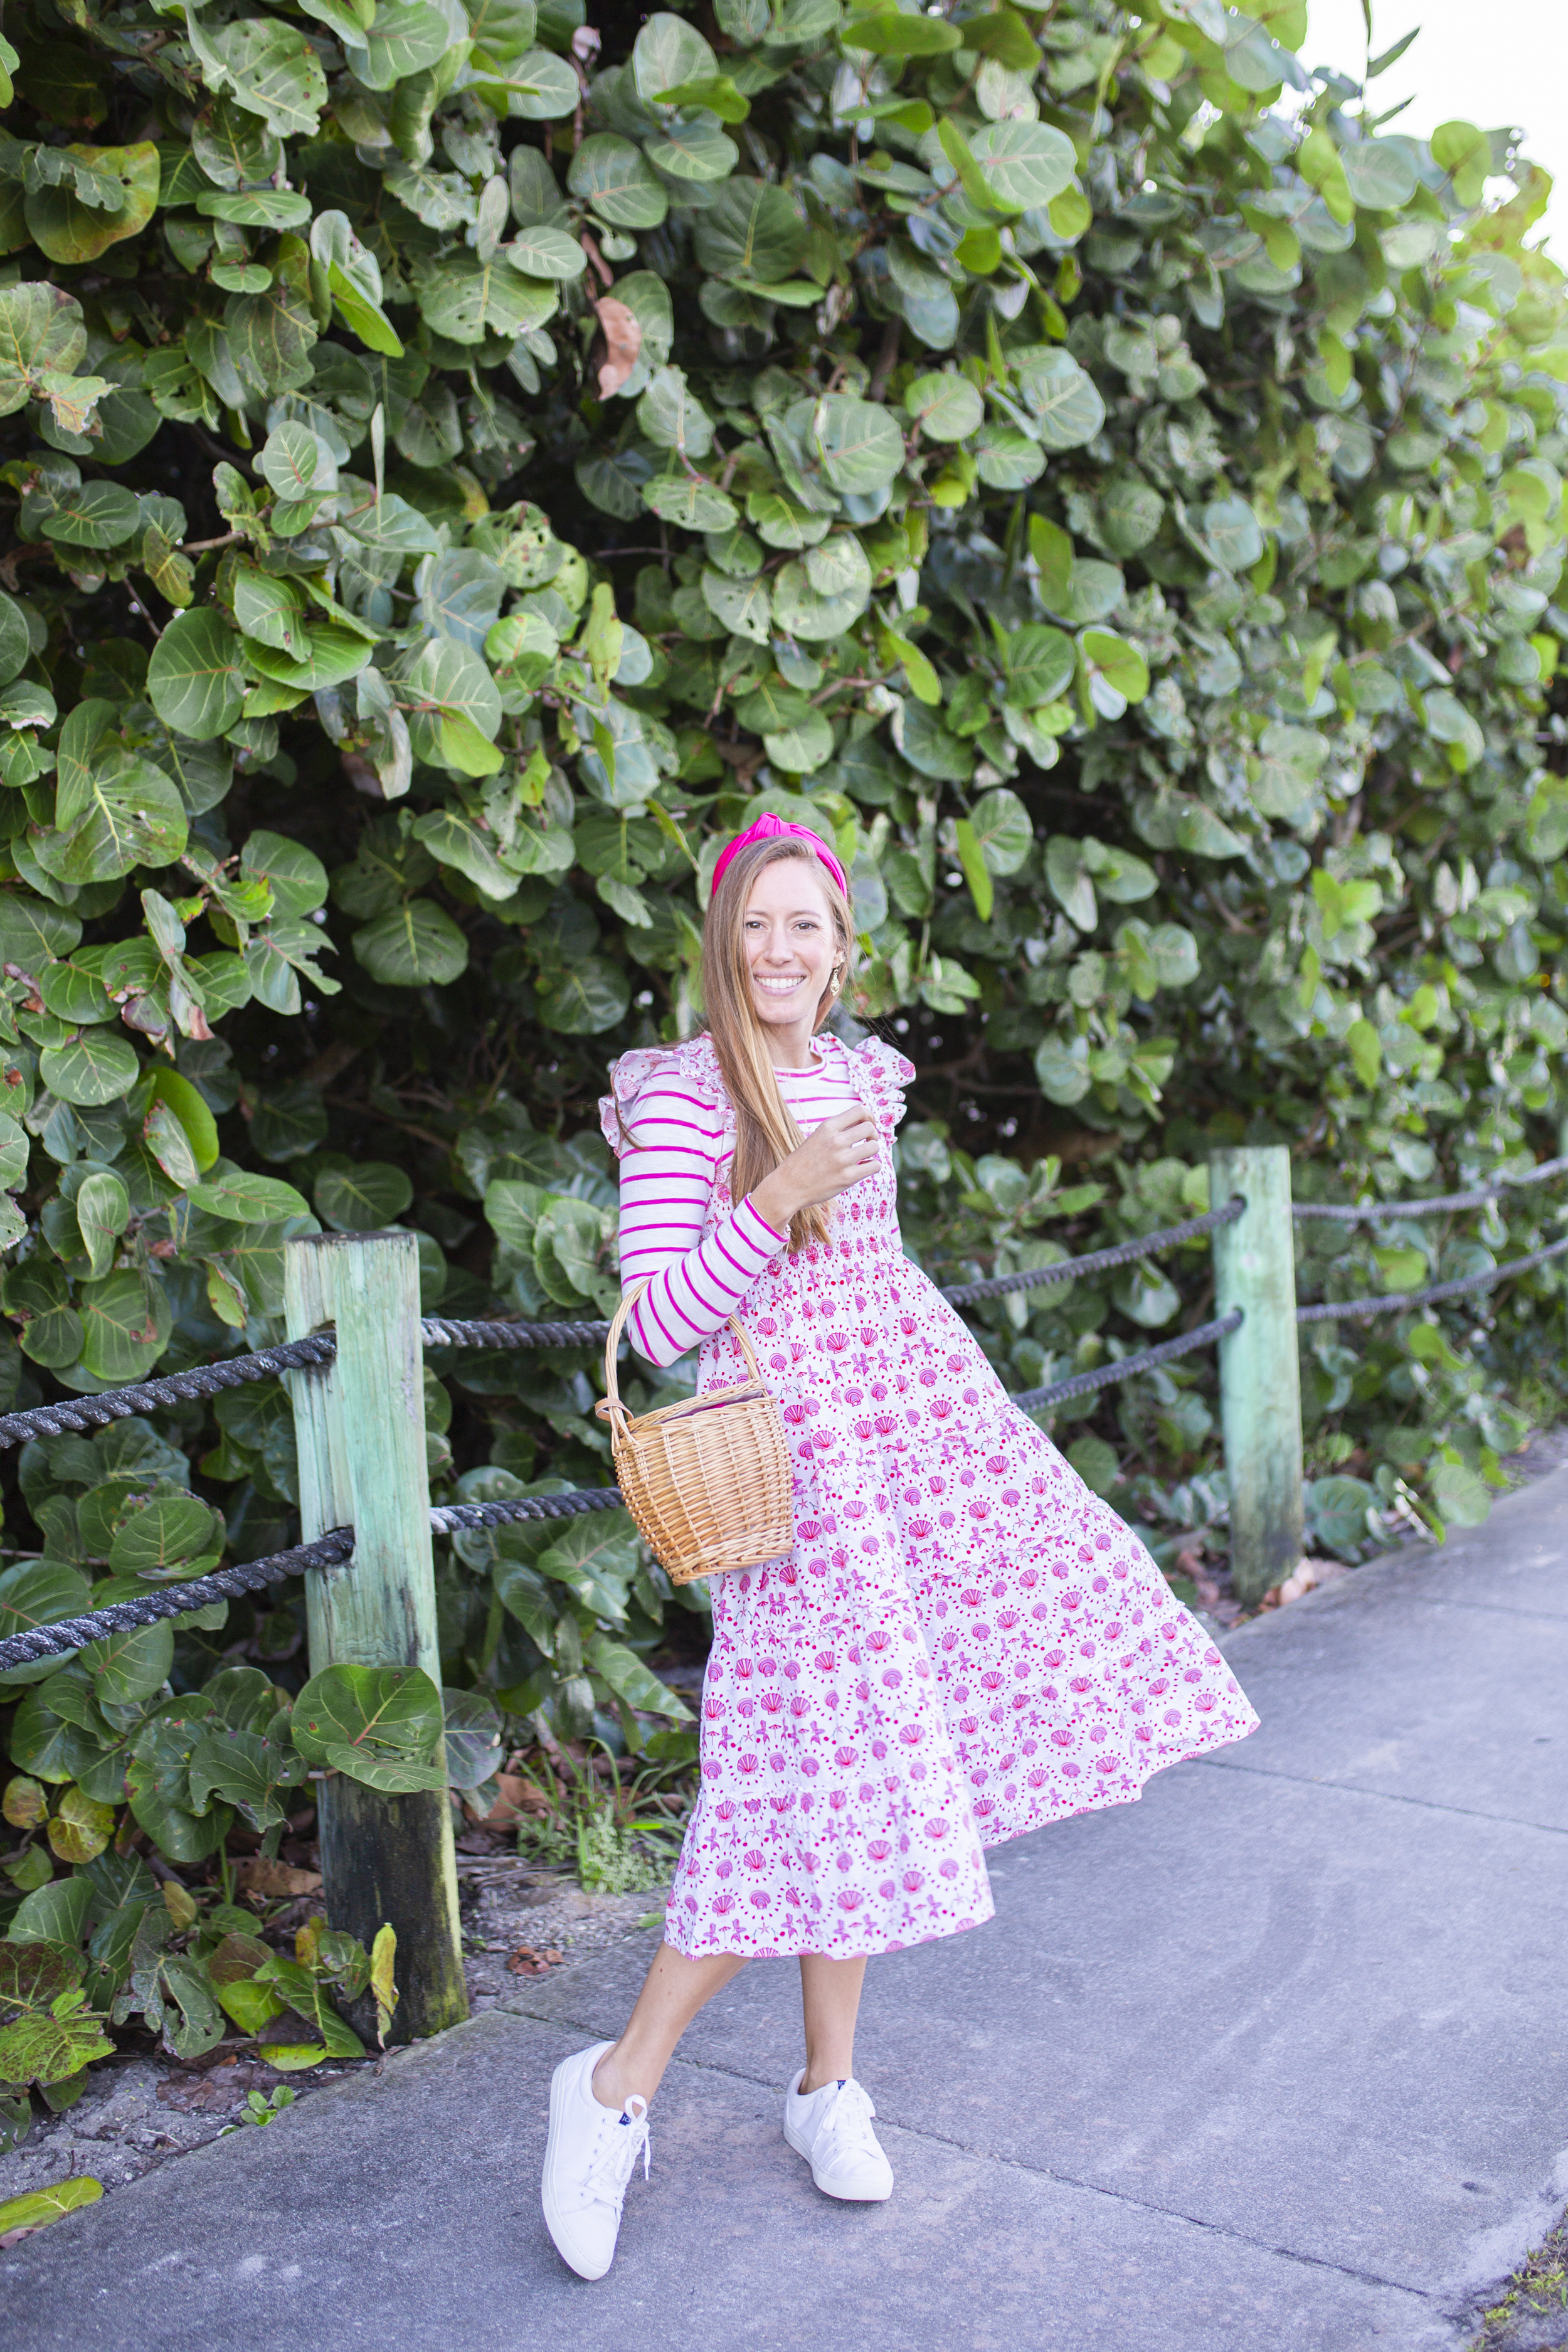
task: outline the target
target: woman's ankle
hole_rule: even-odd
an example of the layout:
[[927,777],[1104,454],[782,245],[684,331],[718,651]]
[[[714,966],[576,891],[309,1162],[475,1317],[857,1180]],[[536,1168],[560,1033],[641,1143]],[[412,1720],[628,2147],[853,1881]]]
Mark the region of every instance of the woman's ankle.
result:
[[591,2079],[592,2093],[599,2103],[616,2114],[622,2112],[632,2098],[641,2096],[647,2102],[653,2094],[643,2089],[633,2070],[627,2068],[616,2045],[605,2053],[595,2067]]

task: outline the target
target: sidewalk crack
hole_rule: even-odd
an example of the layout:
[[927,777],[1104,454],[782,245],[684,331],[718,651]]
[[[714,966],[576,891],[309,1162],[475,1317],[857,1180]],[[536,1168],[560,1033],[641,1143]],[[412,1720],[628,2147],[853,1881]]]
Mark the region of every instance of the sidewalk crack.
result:
[[1465,1818],[1530,1830],[1552,1836],[1568,1836],[1568,1826],[1537,1822],[1505,1814],[1498,1814],[1444,1803],[1393,1790],[1378,1790],[1329,1777],[1289,1772],[1252,1763],[1225,1761],[1216,1757],[1192,1756],[1187,1762],[1212,1769],[1286,1781],[1298,1786],[1327,1790],[1416,1808],[1457,1818]]

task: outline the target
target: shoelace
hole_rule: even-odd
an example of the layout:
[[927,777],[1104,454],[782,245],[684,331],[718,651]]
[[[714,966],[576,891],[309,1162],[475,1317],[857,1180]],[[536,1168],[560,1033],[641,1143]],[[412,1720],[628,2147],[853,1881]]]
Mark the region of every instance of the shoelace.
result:
[[620,2207],[640,2150],[646,2179],[649,2174],[650,2143],[647,2102],[635,2095],[621,2117],[613,2117],[607,2109],[586,2168],[584,2184],[589,2194]]
[[826,2137],[830,2155],[862,2151],[876,2145],[871,2123],[876,2111],[868,2095],[858,2081],[850,2077],[840,2084],[836,2096],[828,2105],[818,2132],[818,2149]]

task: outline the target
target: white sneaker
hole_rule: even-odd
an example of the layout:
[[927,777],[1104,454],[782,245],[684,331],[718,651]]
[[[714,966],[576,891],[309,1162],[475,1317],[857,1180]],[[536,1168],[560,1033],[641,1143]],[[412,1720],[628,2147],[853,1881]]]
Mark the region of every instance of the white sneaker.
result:
[[613,2044],[597,2043],[561,2062],[552,2075],[549,2133],[542,2188],[542,2210],[550,2233],[562,2258],[584,2280],[597,2280],[608,2273],[615,2252],[626,2189],[640,2152],[647,2177],[649,2157],[647,2101],[636,2095],[619,2113],[600,2103],[592,2090],[592,2076],[598,2061]]
[[798,2089],[805,2073],[803,2067],[794,2079],[785,2096],[784,2132],[788,2145],[811,2163],[815,2183],[822,2192],[845,2200],[884,2201],[892,2195],[892,2168],[871,2127],[875,2108],[864,2087],[852,2077],[827,2084],[810,2095],[801,2095]]

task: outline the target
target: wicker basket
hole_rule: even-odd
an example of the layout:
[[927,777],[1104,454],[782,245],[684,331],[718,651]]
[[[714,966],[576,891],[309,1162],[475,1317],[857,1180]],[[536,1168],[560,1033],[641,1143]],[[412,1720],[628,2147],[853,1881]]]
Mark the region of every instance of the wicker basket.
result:
[[617,1395],[616,1354],[623,1323],[647,1285],[626,1295],[609,1329],[605,1349],[605,1395],[595,1410],[610,1425],[616,1469],[625,1499],[641,1533],[676,1585],[788,1555],[794,1545],[792,1479],[784,1427],[776,1402],[764,1387],[753,1350],[738,1320],[729,1320],[751,1369],[749,1381],[679,1402],[642,1416],[630,1416]]

